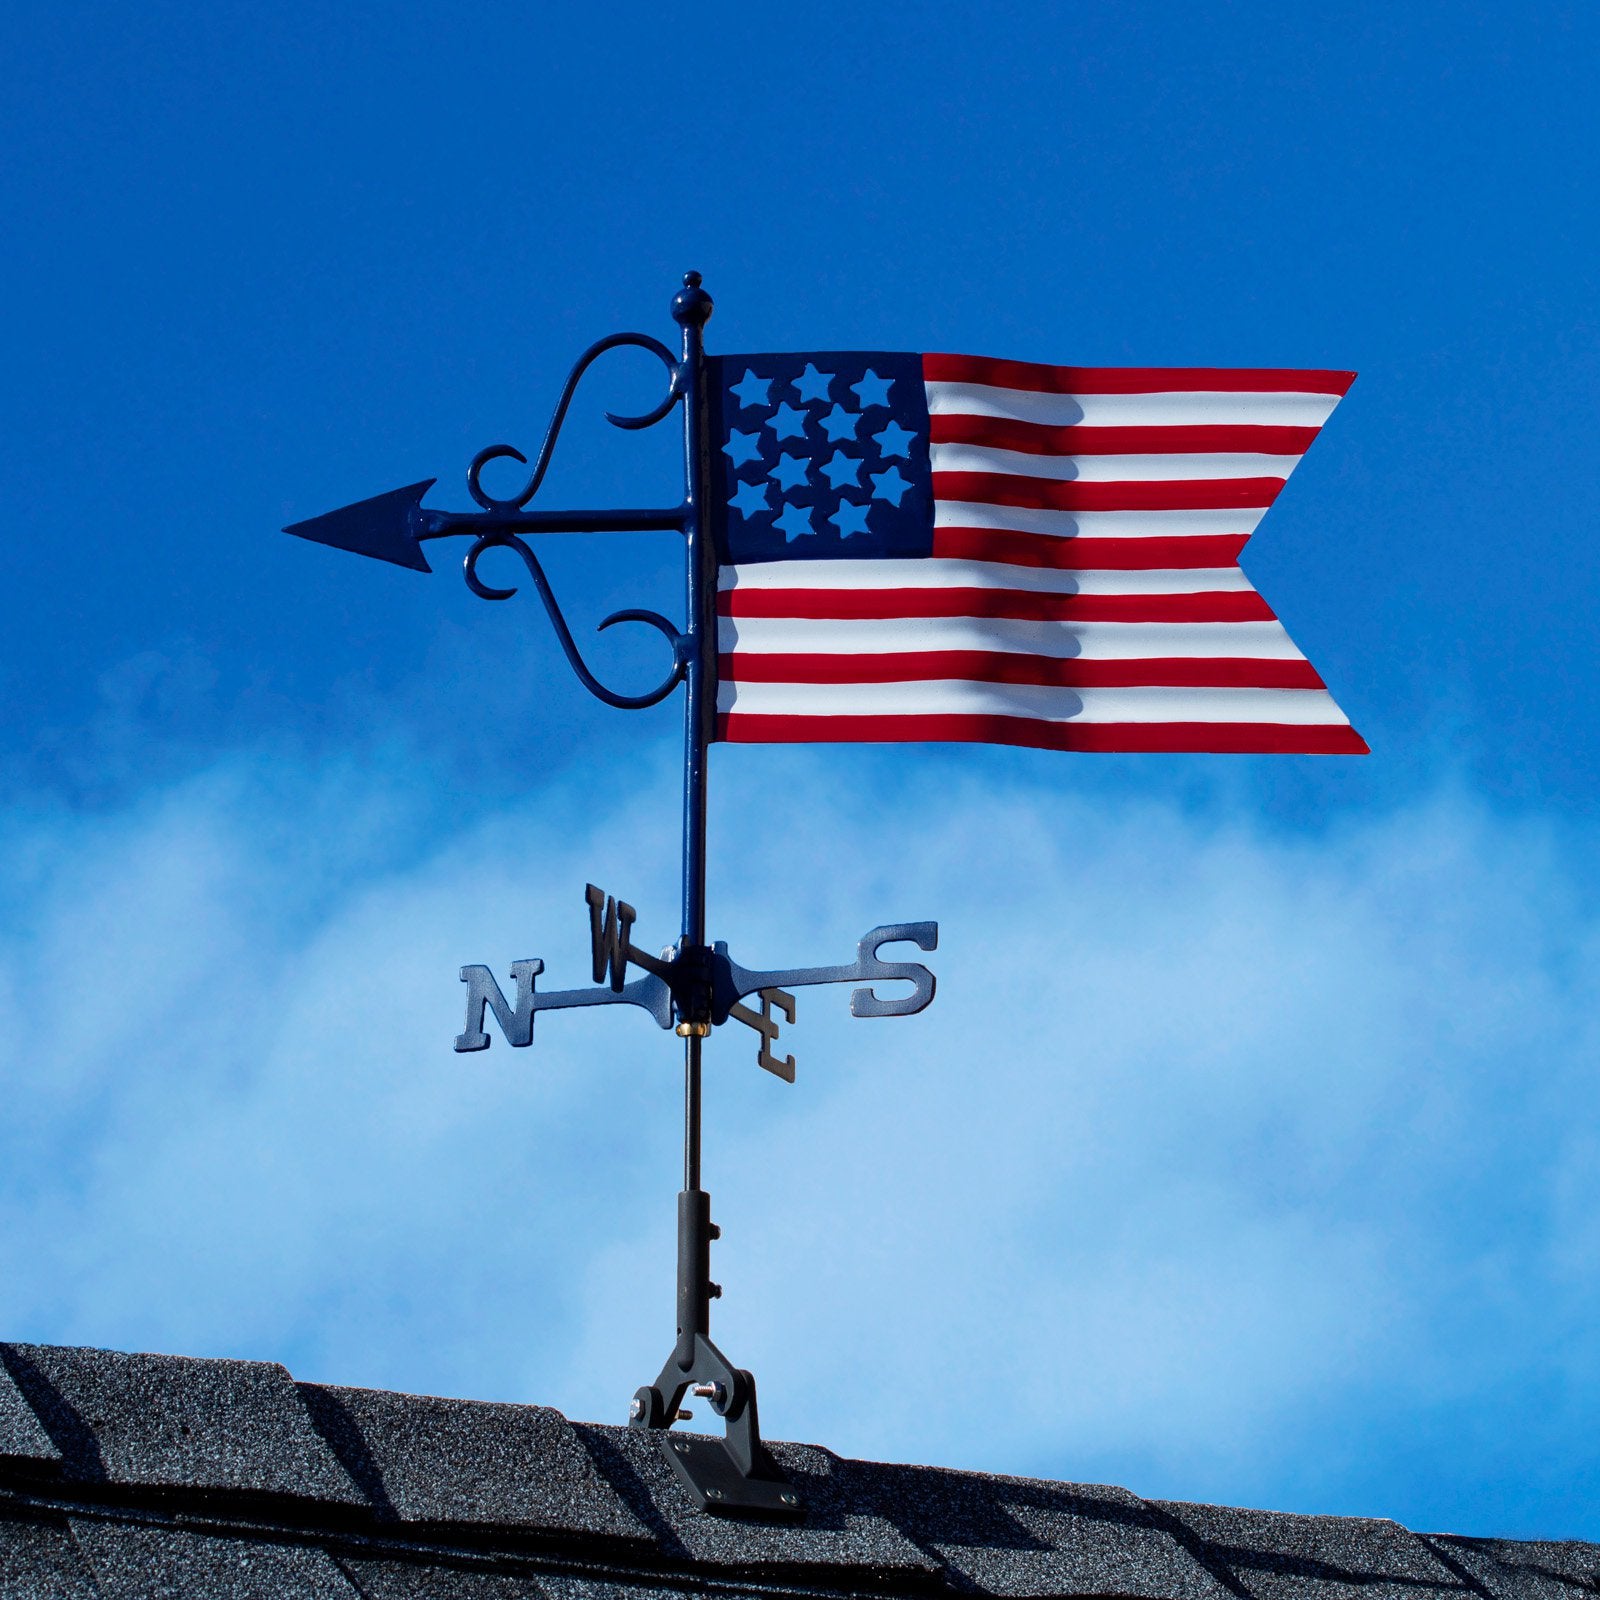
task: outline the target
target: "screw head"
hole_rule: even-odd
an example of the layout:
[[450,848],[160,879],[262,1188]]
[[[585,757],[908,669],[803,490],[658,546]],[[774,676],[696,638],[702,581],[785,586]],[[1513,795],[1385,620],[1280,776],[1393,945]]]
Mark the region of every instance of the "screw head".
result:
[[784,1504],[793,1506],[798,1504],[798,1496],[792,1492],[782,1492],[780,1498]]
[[631,1418],[637,1418],[642,1416],[644,1408],[641,1400],[636,1397],[631,1402],[629,1408],[629,1414]]
[[687,1454],[691,1447],[686,1443],[681,1441],[674,1441],[673,1447],[677,1452]]
[[723,1498],[723,1491],[716,1488],[707,1488],[706,1493],[708,1499],[719,1500]]

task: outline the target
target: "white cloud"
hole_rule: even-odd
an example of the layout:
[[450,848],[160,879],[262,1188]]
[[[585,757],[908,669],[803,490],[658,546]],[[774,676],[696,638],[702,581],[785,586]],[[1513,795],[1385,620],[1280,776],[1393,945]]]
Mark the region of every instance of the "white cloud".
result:
[[[936,917],[939,999],[915,1020],[850,1020],[843,990],[802,994],[794,1088],[756,1071],[753,1035],[718,1036],[708,1066],[706,1176],[726,1238],[717,1248],[718,1342],[760,1376],[766,1429],[853,1453],[1123,1481],[1142,1492],[1225,1499],[1268,1498],[1280,1476],[1334,1494],[1341,1460],[1394,1417],[1558,1393],[1578,1416],[1594,1399],[1597,1174],[1595,841],[1498,814],[1458,792],[1309,837],[1271,830],[1241,812],[1075,798],[1063,788],[954,781],[833,794],[827,753],[718,751],[714,924],[747,966],[841,960],[874,922]],[[0,1294],[8,1336],[283,1359],[305,1377],[543,1401],[611,1420],[669,1350],[679,1102],[676,1044],[631,1010],[541,1016],[533,1050],[454,1056],[462,962],[544,955],[552,985],[585,982],[585,879],[633,899],[647,942],[674,933],[676,825],[669,752],[622,802],[556,789],[493,816],[412,791],[405,771],[359,762],[322,774],[244,759],[118,812],[16,815],[3,825],[9,934],[0,950],[0,1050],[6,1089]],[[1310,1436],[1338,1438],[1323,1481],[1303,1469]]]

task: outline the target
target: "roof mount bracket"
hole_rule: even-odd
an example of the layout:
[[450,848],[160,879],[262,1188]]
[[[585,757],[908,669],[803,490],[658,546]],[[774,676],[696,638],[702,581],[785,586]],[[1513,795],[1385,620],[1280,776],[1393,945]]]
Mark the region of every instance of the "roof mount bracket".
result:
[[[629,1414],[629,1427],[661,1428],[661,1448],[701,1510],[723,1517],[799,1518],[806,1514],[800,1498],[766,1450],[755,1406],[755,1377],[732,1365],[704,1333],[696,1333],[686,1369],[673,1353],[655,1383],[639,1389]],[[668,1432],[680,1414],[677,1407],[691,1388],[727,1423],[725,1439]]]
[[662,1434],[662,1450],[696,1500],[699,1509],[724,1516],[795,1520],[805,1515],[797,1494],[773,1467],[773,1478],[743,1474],[736,1463],[734,1450],[726,1441],[711,1437]]

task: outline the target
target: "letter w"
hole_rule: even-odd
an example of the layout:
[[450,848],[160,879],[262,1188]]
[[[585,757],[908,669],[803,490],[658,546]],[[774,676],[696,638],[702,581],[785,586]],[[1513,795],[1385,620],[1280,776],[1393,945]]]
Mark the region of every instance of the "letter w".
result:
[[543,960],[535,958],[512,963],[511,973],[516,985],[516,1008],[509,1006],[490,969],[482,965],[469,965],[460,969],[460,979],[468,985],[465,1030],[455,1038],[454,1048],[458,1053],[486,1049],[492,1040],[484,1030],[485,1009],[492,1009],[496,1020],[507,1041],[513,1047],[531,1046],[535,1005],[535,979],[544,969]]
[[589,908],[592,946],[593,978],[596,983],[606,981],[609,969],[610,988],[620,994],[625,985],[631,930],[637,915],[634,908],[603,893],[599,888],[591,884],[586,886],[585,897]]

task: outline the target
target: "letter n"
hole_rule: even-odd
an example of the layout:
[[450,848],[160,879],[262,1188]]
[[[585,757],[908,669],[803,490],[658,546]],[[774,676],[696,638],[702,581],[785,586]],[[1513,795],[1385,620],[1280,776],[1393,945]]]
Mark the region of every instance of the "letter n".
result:
[[469,965],[460,969],[460,980],[468,985],[465,1030],[455,1038],[454,1048],[458,1053],[486,1049],[492,1040],[484,1030],[485,1009],[492,1009],[496,1020],[507,1041],[512,1047],[526,1047],[532,1042],[536,976],[543,971],[544,963],[540,958],[513,962],[510,972],[517,986],[515,1011],[508,1004],[490,968],[482,965]]

